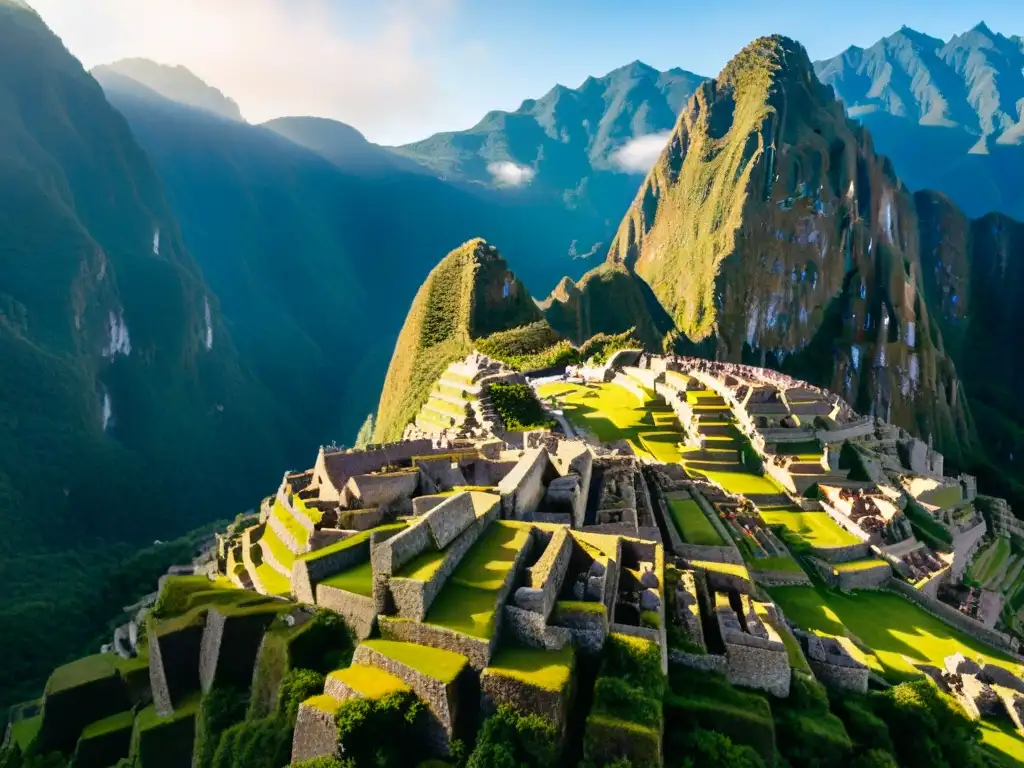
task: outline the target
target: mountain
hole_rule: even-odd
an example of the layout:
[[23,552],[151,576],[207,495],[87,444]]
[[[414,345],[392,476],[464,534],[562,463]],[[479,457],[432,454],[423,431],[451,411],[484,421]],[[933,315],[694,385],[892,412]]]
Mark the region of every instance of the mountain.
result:
[[[847,119],[831,90],[818,82],[804,48],[784,37],[761,38],[736,56],[715,80],[703,83],[682,112],[668,145],[640,189],[611,246],[606,264],[580,281],[574,301],[594,316],[623,309],[617,292],[602,297],[591,288],[613,271],[622,283],[644,282],[670,319],[671,329],[663,337],[665,345],[722,359],[772,365],[834,389],[862,411],[886,417],[933,438],[955,462],[972,453],[974,435],[969,406],[924,293],[925,275],[915,200],[895,174],[891,162],[874,152],[868,131]],[[547,302],[551,325],[577,339],[594,330],[567,323],[565,296],[574,293],[566,285]],[[665,323],[646,308],[605,331],[622,331],[629,325],[662,331]]]
[[1018,192],[1018,182],[1024,166],[1024,42],[1020,36],[1003,36],[982,23],[946,42],[905,27],[867,48],[851,47],[834,58],[814,63],[821,82],[832,86],[851,114],[871,129],[878,150],[894,158],[901,177],[914,190],[933,188],[946,193],[971,216],[977,217],[993,211],[1024,218],[1024,202]]
[[118,75],[136,81],[169,100],[214,114],[229,120],[240,121],[244,120],[237,103],[206,83],[185,67],[163,65],[144,58],[122,59],[111,64],[94,68],[92,74],[99,80],[112,75]]
[[539,100],[528,99],[514,112],[492,111],[470,130],[437,134],[422,141],[394,148],[396,152],[413,159],[449,180],[500,190],[506,198],[525,198],[539,208],[556,207],[563,211],[566,233],[572,235],[571,253],[590,255],[605,246],[634,192],[638,177],[645,173],[665,134],[674,125],[677,113],[704,77],[676,68],[663,73],[638,61],[597,78],[589,77],[578,89],[557,86]]
[[272,481],[304,445],[302,430],[239,357],[217,295],[206,283],[183,238],[156,171],[124,120],[108,103],[101,89],[34,12],[21,4],[0,1],[0,246],[0,556],[0,653],[10,661],[0,672],[1,707],[17,687],[91,638],[103,626],[96,609],[109,585],[103,581],[125,551],[121,544],[150,542],[252,505],[254,487]]
[[374,439],[381,442],[401,439],[404,429],[427,399],[431,388],[448,365],[472,351],[473,341],[494,333],[524,326],[543,319],[527,290],[511,271],[495,247],[480,239],[474,239],[453,250],[432,270],[415,296],[398,339],[381,394]]

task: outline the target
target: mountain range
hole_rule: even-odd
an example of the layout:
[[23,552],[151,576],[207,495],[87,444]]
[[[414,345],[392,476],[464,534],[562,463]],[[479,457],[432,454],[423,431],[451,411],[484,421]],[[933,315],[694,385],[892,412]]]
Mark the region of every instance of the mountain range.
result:
[[[714,81],[680,70],[661,72],[637,62],[571,89],[560,86],[510,113],[491,112],[474,128],[395,148],[376,146],[351,126],[320,118],[290,117],[252,126],[231,99],[182,68],[130,59],[87,72],[23,2],[0,1],[0,95],[6,120],[0,124],[0,384],[0,550],[0,577],[13,597],[0,605],[0,653],[17,660],[0,678],[6,691],[73,651],[67,640],[99,633],[95,610],[108,587],[114,542],[149,542],[255,505],[252,494],[323,442],[348,442],[378,400],[405,311],[441,255],[476,237],[486,238],[515,269],[517,295],[551,296],[541,306],[551,326],[574,341],[630,329],[651,346],[774,365],[840,391],[863,410],[898,421],[937,441],[951,462],[983,474],[995,493],[1017,499],[1010,479],[1024,460],[1024,412],[1012,398],[1020,362],[1005,348],[1021,332],[1021,225],[964,204],[989,189],[994,211],[1021,204],[1005,192],[1021,153],[1012,39],[979,28],[946,44],[903,30],[899,41],[813,65],[797,44],[778,38],[746,51]],[[36,602],[50,602],[67,631],[34,623]],[[925,61],[933,85],[903,90],[896,66],[920,86],[923,76]],[[940,181],[940,192],[912,192],[929,173]]]

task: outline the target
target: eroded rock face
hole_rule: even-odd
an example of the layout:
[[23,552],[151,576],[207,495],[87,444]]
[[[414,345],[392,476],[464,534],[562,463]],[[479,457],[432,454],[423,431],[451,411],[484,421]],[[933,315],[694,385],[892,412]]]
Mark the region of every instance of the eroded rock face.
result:
[[[955,455],[955,446],[969,444],[972,427],[953,363],[945,352],[941,331],[931,319],[925,299],[918,208],[886,158],[876,155],[867,131],[846,119],[841,103],[816,78],[806,53],[798,43],[778,36],[758,39],[733,59],[716,80],[704,82],[685,108],[666,149],[641,188],[610,249],[607,265],[639,275],[675,324],[667,337],[669,347],[728,360],[783,368],[839,393],[859,410],[908,426]],[[588,280],[584,279],[574,302],[585,307]],[[658,325],[646,317],[630,325]]]

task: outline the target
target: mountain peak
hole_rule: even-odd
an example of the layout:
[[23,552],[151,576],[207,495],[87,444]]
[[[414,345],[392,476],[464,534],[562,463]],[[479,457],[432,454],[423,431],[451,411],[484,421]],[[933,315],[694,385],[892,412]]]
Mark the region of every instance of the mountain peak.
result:
[[111,74],[131,79],[169,100],[194,108],[203,110],[227,119],[240,122],[245,121],[237,103],[204,81],[191,71],[182,65],[175,66],[162,64],[145,58],[130,58],[94,68],[92,74],[99,79]]

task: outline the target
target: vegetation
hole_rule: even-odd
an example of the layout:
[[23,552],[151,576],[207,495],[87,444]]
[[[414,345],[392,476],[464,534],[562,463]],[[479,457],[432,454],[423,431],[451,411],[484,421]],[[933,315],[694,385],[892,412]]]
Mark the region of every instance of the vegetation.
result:
[[722,538],[697,503],[691,499],[669,499],[668,504],[670,515],[684,541],[691,544],[714,546],[721,546],[725,543]]
[[408,686],[400,679],[375,667],[360,664],[331,672],[327,677],[341,682],[369,699],[379,699],[391,694],[408,690]]
[[573,364],[579,361],[579,354],[569,341],[562,338],[544,319],[534,323],[505,331],[501,331],[476,341],[476,349],[485,355],[501,361],[517,370],[525,372],[538,371],[557,366]]
[[699,768],[703,766],[729,766],[729,768],[762,768],[766,765],[757,752],[747,746],[736,744],[726,736],[716,731],[697,728],[686,732],[672,732],[667,734],[666,765],[672,768]]
[[413,420],[447,365],[471,352],[474,339],[539,320],[540,314],[524,287],[514,277],[500,258],[484,241],[477,239],[468,242],[451,252],[432,270],[416,295],[398,339],[381,395],[374,436],[377,442],[399,439],[405,426]]
[[555,425],[555,421],[548,417],[529,384],[513,383],[511,384],[493,384],[488,388],[491,401],[507,429],[511,431],[524,431],[534,429],[550,429]]
[[451,683],[462,673],[466,664],[465,657],[451,651],[397,641],[374,639],[363,641],[363,645],[382,655],[408,666],[443,683]]
[[603,365],[617,352],[624,349],[640,349],[644,346],[633,336],[635,329],[631,328],[621,333],[615,334],[597,333],[581,345],[579,352],[579,357],[582,361],[591,363],[595,365]]
[[522,765],[534,768],[554,768],[558,763],[558,750],[559,736],[554,726],[546,720],[536,715],[524,715],[509,707],[501,706],[496,713],[485,720],[480,730],[475,747],[466,764],[466,768],[517,768]]
[[551,651],[541,649],[510,646],[500,646],[487,668],[489,674],[497,674],[513,678],[545,690],[554,691],[563,691],[569,687],[574,669],[575,654],[571,645],[567,645],[564,649]]
[[404,768],[416,763],[424,748],[423,731],[427,712],[425,705],[410,691],[396,691],[375,699],[357,697],[346,700],[337,710],[336,719],[340,744],[344,745],[345,760],[352,766],[376,766],[380,768]]

